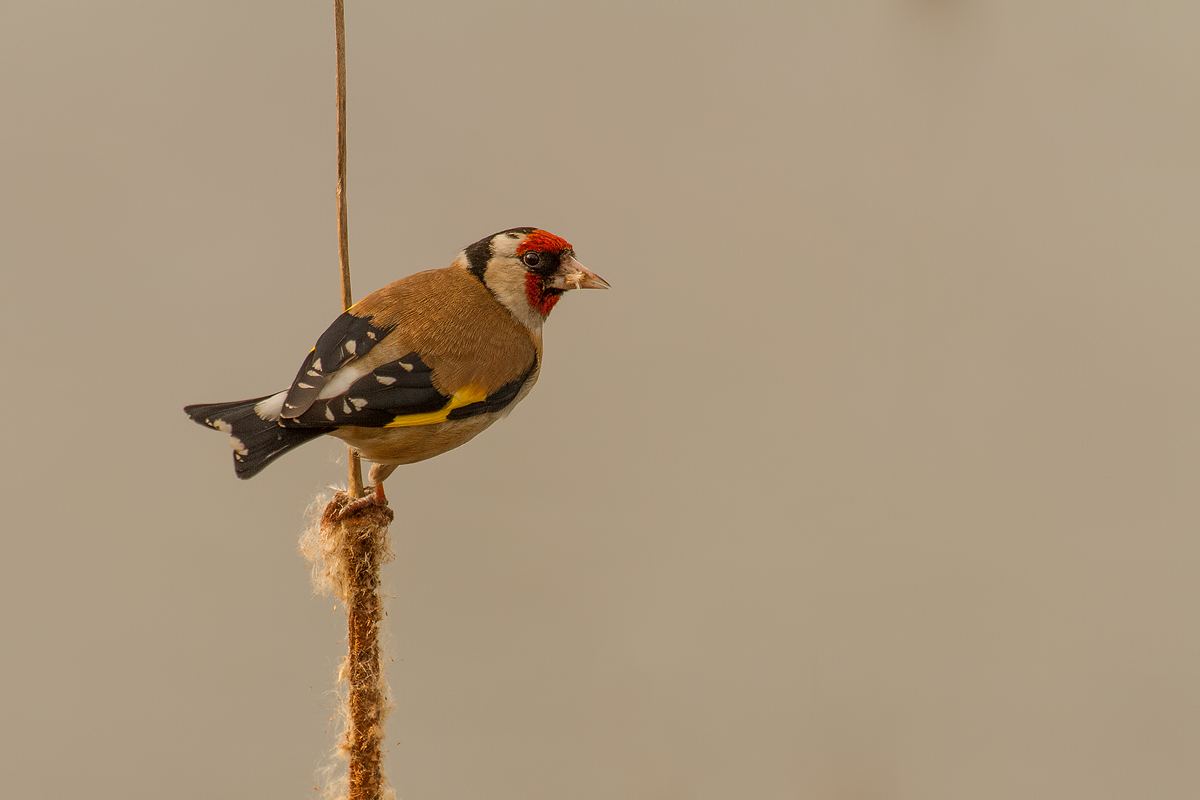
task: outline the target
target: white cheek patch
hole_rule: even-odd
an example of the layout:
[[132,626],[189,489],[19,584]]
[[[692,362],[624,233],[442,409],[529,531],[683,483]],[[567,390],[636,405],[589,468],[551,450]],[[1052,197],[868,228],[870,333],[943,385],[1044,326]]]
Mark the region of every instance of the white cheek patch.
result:
[[514,257],[518,246],[524,241],[525,235],[520,235],[515,237],[511,234],[503,234],[492,238],[491,247],[493,256],[510,257]]

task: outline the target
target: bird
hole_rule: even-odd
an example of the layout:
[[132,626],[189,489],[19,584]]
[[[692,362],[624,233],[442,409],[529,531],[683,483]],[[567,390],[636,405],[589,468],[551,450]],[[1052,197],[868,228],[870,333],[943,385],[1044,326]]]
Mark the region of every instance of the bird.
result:
[[371,463],[366,501],[387,505],[383,482],[400,465],[420,462],[461,446],[506,415],[531,391],[543,366],[543,323],[565,292],[575,289],[609,289],[609,283],[577,261],[571,243],[543,229],[519,226],[496,233],[463,249],[448,267],[410,274],[368,295],[341,314],[317,340],[287,390],[242,401],[188,405],[183,410],[195,422],[230,435],[237,478],[249,479],[290,450],[322,435],[338,437]]

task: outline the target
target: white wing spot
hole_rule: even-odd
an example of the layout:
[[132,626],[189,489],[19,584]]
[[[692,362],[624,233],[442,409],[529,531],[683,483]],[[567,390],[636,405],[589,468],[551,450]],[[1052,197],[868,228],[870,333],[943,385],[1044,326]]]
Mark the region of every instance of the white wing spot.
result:
[[328,403],[326,407],[325,414],[326,418],[331,421],[336,421],[335,416]]
[[374,331],[369,331],[368,330],[367,335],[371,340],[375,340],[377,339],[376,335]]
[[399,361],[398,365],[406,371],[410,372],[414,369],[413,365],[405,362]]
[[231,435],[230,440],[232,446],[236,454],[243,456],[248,455],[248,450],[239,438]]
[[310,389],[315,388],[313,385],[301,382],[297,382],[297,387],[303,389]]
[[225,433],[232,434],[233,428],[230,424],[221,419],[211,420],[210,425],[214,428]]
[[376,375],[376,381],[385,386],[393,384],[398,380],[394,377],[386,376],[382,376]]
[[306,374],[311,377],[320,377],[321,373],[315,370],[308,370]]
[[348,340],[344,345],[345,350],[350,354],[353,355],[356,353],[357,343],[353,340]]
[[343,412],[347,414],[353,413],[346,399],[343,399]]
[[321,359],[318,358],[313,362],[312,367],[313,370],[321,371],[322,369]]
[[365,368],[360,364],[348,364],[331,375],[328,381],[318,394],[318,399],[325,400],[336,398],[348,391],[351,386],[359,379],[365,375],[370,374],[371,370]]
[[350,398],[350,402],[352,403],[356,410],[360,410],[367,406],[368,402],[366,399],[354,398]]

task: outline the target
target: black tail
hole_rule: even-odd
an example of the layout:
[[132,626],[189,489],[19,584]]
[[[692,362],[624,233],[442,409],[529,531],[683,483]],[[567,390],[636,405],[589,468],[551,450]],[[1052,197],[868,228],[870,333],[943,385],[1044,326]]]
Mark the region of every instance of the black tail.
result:
[[183,409],[194,422],[229,434],[234,448],[235,470],[238,478],[247,479],[253,477],[282,454],[328,431],[318,428],[298,428],[284,427],[274,420],[261,418],[255,411],[256,404],[273,396],[269,396],[236,402],[189,405]]

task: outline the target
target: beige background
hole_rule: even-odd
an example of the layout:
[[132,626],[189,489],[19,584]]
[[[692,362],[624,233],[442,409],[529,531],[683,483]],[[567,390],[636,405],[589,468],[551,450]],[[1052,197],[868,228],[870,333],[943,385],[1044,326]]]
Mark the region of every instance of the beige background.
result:
[[[395,712],[388,725],[388,773],[403,798],[1195,798],[1200,792],[1200,500],[1200,269],[1200,4],[891,1],[866,3],[349,4],[351,255],[359,295],[413,271],[446,265],[465,244],[511,225],[539,225],[565,237],[614,290],[567,297],[550,319],[542,383],[510,418],[464,449],[400,472],[391,480],[398,559],[386,569]],[[334,737],[332,688],[344,617],[312,592],[296,544],[306,504],[345,472],[337,442],[311,443],[248,484],[235,481],[227,442],[187,421],[180,406],[278,391],[337,310],[333,188],[333,39],[331,3],[7,3],[0,15],[0,232],[4,445],[0,764],[6,797],[307,798]]]

